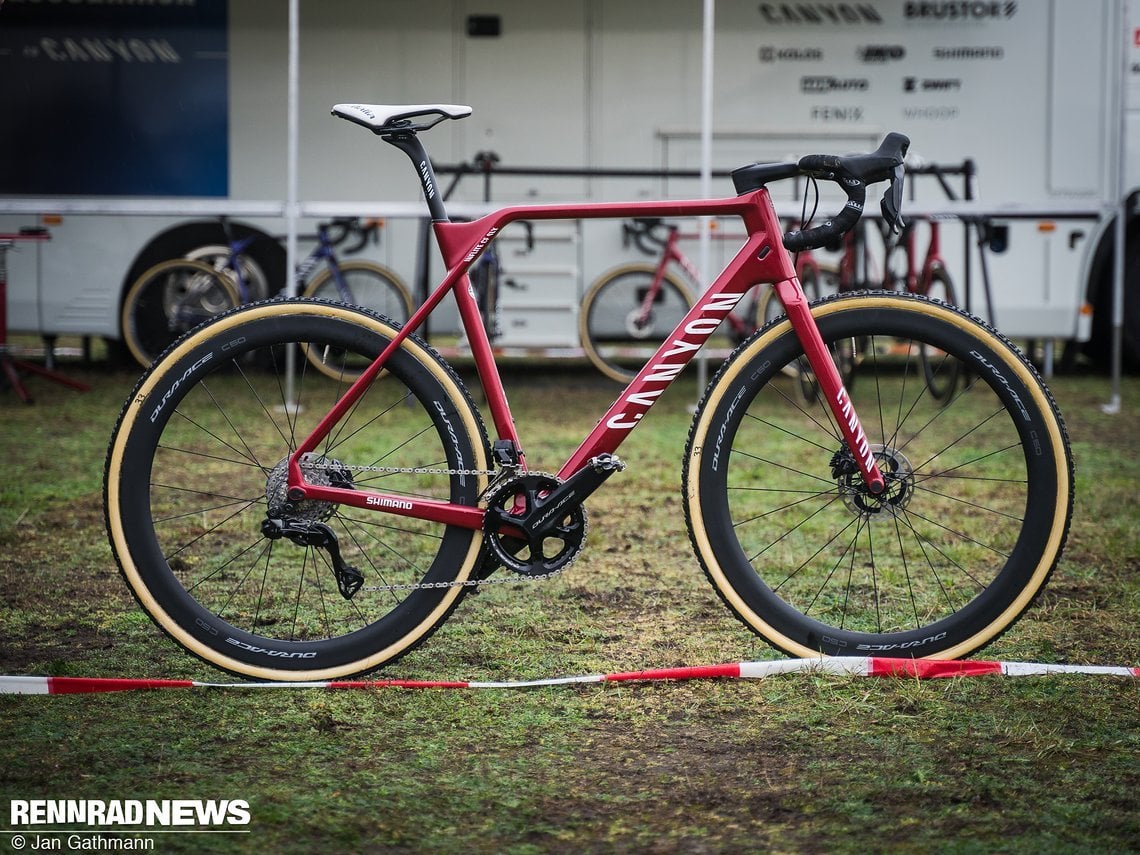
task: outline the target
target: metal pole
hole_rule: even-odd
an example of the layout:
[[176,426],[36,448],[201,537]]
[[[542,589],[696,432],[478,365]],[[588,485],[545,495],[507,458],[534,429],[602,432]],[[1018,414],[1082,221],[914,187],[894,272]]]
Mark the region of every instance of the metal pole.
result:
[[291,297],[296,295],[297,287],[293,273],[296,268],[299,194],[298,169],[299,134],[298,127],[299,106],[298,102],[299,82],[299,0],[289,0],[287,111],[287,193],[285,210],[287,268],[286,294]]
[[[703,199],[711,197],[714,46],[715,0],[704,0],[703,7],[702,74],[702,90],[700,194]],[[699,267],[702,275],[701,290],[705,289],[710,281],[711,237],[709,233],[711,218],[702,216],[699,220]],[[698,398],[702,395],[707,382],[707,361],[702,357],[698,362]]]
[[1125,41],[1117,43],[1121,50],[1121,61],[1119,67],[1117,125],[1115,129],[1109,127],[1110,139],[1115,138],[1117,159],[1116,166],[1116,216],[1114,234],[1112,301],[1111,398],[1101,409],[1108,414],[1118,414],[1121,409],[1122,350],[1124,295],[1124,270],[1127,206],[1125,182],[1126,162],[1126,147],[1125,143],[1128,69],[1128,61],[1130,46],[1128,25],[1130,18],[1129,1],[1125,0],[1120,7],[1121,17],[1115,22]]
[[[290,297],[296,296],[297,286],[294,275],[297,264],[297,244],[299,200],[298,187],[298,126],[299,32],[299,0],[289,0],[287,96],[287,183],[285,212],[286,226],[286,273],[285,294]],[[293,346],[286,350],[286,408],[295,413],[297,405],[294,393],[294,375],[297,355]]]

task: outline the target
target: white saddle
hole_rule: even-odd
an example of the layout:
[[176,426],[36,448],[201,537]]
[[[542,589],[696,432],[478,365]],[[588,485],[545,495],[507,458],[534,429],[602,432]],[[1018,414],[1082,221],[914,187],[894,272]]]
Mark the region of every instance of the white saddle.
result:
[[375,133],[396,129],[400,123],[420,117],[435,117],[435,120],[423,127],[429,127],[445,119],[462,119],[472,114],[471,106],[444,104],[397,105],[360,104],[337,104],[332,109],[332,114],[368,128]]

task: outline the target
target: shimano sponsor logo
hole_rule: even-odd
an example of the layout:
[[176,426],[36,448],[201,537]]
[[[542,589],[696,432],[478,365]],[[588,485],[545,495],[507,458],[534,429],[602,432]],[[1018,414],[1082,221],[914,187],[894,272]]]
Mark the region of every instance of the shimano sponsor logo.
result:
[[932,57],[936,60],[951,60],[955,61],[970,60],[1000,60],[1004,58],[1004,48],[1000,46],[957,46],[953,47],[934,47]]
[[909,21],[913,20],[947,22],[964,22],[1012,19],[1016,15],[1018,3],[1013,0],[956,0],[952,2],[908,2],[904,4],[904,18]]
[[860,61],[867,64],[880,64],[904,59],[906,55],[906,48],[901,45],[866,45],[858,47],[856,53]]
[[821,76],[803,76],[800,81],[801,91],[805,93],[818,94],[837,92],[866,92],[869,88],[869,80],[865,78],[839,78],[831,76],[819,75]]
[[288,659],[314,659],[318,654],[314,651],[286,651],[269,649],[249,644],[230,637],[226,637],[226,643],[246,651],[253,653],[275,658]]
[[962,87],[962,79],[925,79],[913,77],[905,77],[903,83],[903,91],[909,93],[939,91],[943,92],[954,91],[960,91]]
[[196,361],[177,379],[173,383],[164,394],[159,403],[152,412],[150,419],[151,424],[155,422],[170,399],[185,381],[194,373],[213,358],[214,354],[210,352]]
[[878,10],[872,4],[866,3],[760,3],[759,13],[764,22],[770,24],[789,25],[862,24],[882,24],[883,20]]
[[823,49],[817,48],[789,48],[765,45],[759,48],[759,60],[766,63],[791,61],[796,62],[815,62],[822,61],[824,57]]
[[383,496],[368,496],[366,499],[366,505],[383,508],[409,510],[412,510],[413,506],[412,502],[403,500],[399,500]]

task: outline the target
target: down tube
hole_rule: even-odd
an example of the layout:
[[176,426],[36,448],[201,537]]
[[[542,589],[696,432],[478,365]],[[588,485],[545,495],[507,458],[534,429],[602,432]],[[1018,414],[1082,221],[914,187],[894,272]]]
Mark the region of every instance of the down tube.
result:
[[732,261],[687,314],[603,416],[592,432],[559,471],[558,476],[564,480],[580,469],[593,457],[601,453],[615,451],[646,414],[755,283],[776,281],[786,276],[786,254],[781,250],[773,251],[768,233],[760,232],[752,236]]

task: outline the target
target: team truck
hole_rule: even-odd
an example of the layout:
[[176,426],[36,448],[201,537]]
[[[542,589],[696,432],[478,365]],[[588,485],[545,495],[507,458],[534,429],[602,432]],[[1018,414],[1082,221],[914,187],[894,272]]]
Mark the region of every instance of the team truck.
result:
[[[1126,366],[1140,369],[1140,3],[1135,0],[768,2],[717,0],[712,165],[725,172],[750,161],[865,145],[891,130],[904,131],[925,164],[973,164],[975,177],[952,203],[935,181],[918,176],[907,204],[911,214],[944,216],[943,244],[960,299],[1012,338],[1074,341],[1098,359],[1110,355],[1114,233],[1118,217],[1124,217],[1123,348]],[[0,144],[0,232],[47,226],[52,238],[9,252],[8,325],[13,332],[121,338],[122,296],[150,264],[222,242],[216,213],[266,234],[283,233],[287,174],[287,10],[210,0],[190,4],[51,6],[11,0],[0,13],[0,73],[25,82],[0,94],[13,129]],[[300,21],[299,189],[303,232],[328,208],[390,218],[379,260],[413,282],[419,260],[416,222],[405,217],[418,189],[368,158],[370,151],[328,117],[328,106],[346,96],[345,80],[358,97],[395,103],[439,99],[474,105],[474,115],[440,142],[438,157],[456,162],[493,147],[504,165],[693,170],[700,150],[701,4],[662,4],[647,18],[639,4],[573,0],[551,5],[502,0],[495,16],[457,14],[452,0],[366,5],[333,0]],[[612,240],[567,233],[539,243],[528,263],[561,275],[532,277],[527,291],[504,291],[504,344],[575,340],[577,301],[596,275],[630,258],[614,226],[586,224],[576,228],[611,228]],[[697,191],[693,180],[577,178],[569,181],[535,177],[495,178],[495,202],[632,195],[686,197]],[[268,239],[250,250],[270,282],[285,283],[285,251]],[[83,141],[83,129],[108,117],[131,126],[116,145]],[[409,75],[403,34],[410,29],[434,66]],[[84,120],[60,128],[64,93],[81,93]],[[167,159],[176,177],[148,195],[151,165]],[[480,201],[481,181],[468,181],[456,198]],[[123,85],[140,78],[156,85],[152,104],[145,88]],[[983,231],[965,231],[960,216],[987,223]],[[156,140],[153,154],[128,149],[140,140]],[[781,116],[781,127],[757,126],[760,115]],[[159,112],[168,101],[182,104],[176,117]],[[194,27],[180,26],[179,15],[197,15]],[[504,57],[515,71],[504,86]],[[555,265],[542,252],[563,252]],[[992,303],[980,288],[988,278]]]

